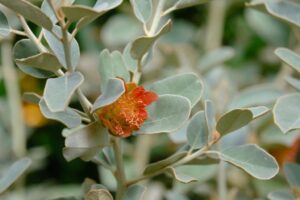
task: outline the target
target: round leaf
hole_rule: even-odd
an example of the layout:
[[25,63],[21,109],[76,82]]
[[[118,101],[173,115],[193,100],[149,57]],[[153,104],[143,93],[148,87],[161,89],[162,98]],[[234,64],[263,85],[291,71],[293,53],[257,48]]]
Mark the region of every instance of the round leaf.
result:
[[159,96],[158,100],[147,107],[149,117],[144,123],[140,130],[137,131],[137,133],[147,134],[151,134],[165,132],[170,132],[174,131],[182,126],[186,120],[188,120],[191,111],[191,107],[190,102],[187,98],[175,95],[163,95]]
[[219,155],[221,159],[239,167],[244,170],[251,175],[256,178],[264,180],[270,179],[275,176],[278,172],[279,171],[279,167],[275,159],[269,154],[264,150],[258,146],[253,144],[248,144],[246,145],[236,146],[228,148],[222,151],[221,151]]
[[300,109],[299,105],[300,99],[300,94],[296,93],[287,95],[284,96],[279,98],[276,103],[273,110],[274,121],[275,123],[280,129],[283,133],[286,133],[291,131],[295,129],[299,129],[300,127]]

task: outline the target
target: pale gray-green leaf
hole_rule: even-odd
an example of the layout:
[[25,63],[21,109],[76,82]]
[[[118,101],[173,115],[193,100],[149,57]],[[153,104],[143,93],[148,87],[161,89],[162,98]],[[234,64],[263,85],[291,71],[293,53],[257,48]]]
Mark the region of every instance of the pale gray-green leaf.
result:
[[292,94],[291,94],[280,97],[277,101],[273,109],[274,122],[280,129],[283,133],[286,133],[291,131],[295,129],[299,129],[300,127],[300,108],[299,104],[300,100],[300,94],[296,93]]
[[215,109],[212,101],[210,100],[205,100],[205,106],[204,111],[205,109],[205,114],[208,130],[209,136],[209,140],[210,140],[216,126],[215,111]]
[[189,99],[191,102],[192,107],[200,100],[203,93],[203,87],[202,83],[200,79],[196,74],[192,73],[187,73],[185,74],[181,74],[169,77],[165,79],[156,82],[148,86],[147,89],[153,91],[159,95],[170,94],[183,96]]
[[229,111],[229,112],[224,114],[217,122],[216,128],[219,133],[223,135],[232,132],[241,128],[251,122],[253,118],[253,115],[251,111],[247,109],[234,109],[236,110]]
[[125,194],[124,200],[142,200],[144,197],[143,196],[146,190],[147,189],[143,186],[139,185],[132,185],[134,186],[130,186],[127,190]]
[[109,139],[109,134],[106,128],[103,127],[100,122],[94,122],[84,127],[74,130],[74,132],[68,135],[65,141],[65,145],[66,147],[75,148],[87,148],[102,147],[107,146],[110,144]]
[[300,73],[300,56],[294,52],[286,48],[278,48],[275,50],[275,54],[282,60],[294,69],[299,73]]
[[125,90],[124,82],[120,79],[116,78],[111,78],[113,79],[109,79],[105,89],[102,94],[98,97],[93,105],[92,110],[92,112],[100,108],[113,103],[114,102],[123,94],[124,94]]
[[0,180],[0,194],[4,192],[7,189],[22,175],[23,175],[26,170],[27,170],[31,163],[32,162],[31,159],[27,158],[23,158],[13,163],[13,164],[5,173],[5,174]]
[[292,188],[298,188],[296,189],[300,190],[300,165],[295,163],[286,163],[284,166],[284,172],[288,182]]
[[253,107],[247,108],[252,112],[253,118],[254,119],[255,119],[267,113],[268,111],[269,113],[269,108],[268,108],[264,106],[256,106],[258,107]]
[[245,107],[253,106],[257,106],[270,104],[276,101],[276,99],[282,95],[284,93],[272,85],[256,85],[258,86],[251,87],[246,89],[242,91],[235,97],[234,97],[229,106],[229,109]]
[[121,52],[115,51],[111,53],[106,49],[100,53],[100,64],[99,69],[101,81],[101,91],[103,92],[107,86],[109,79],[118,77],[123,79],[126,82],[128,82],[130,78],[130,75],[125,66]]
[[22,99],[27,102],[30,103],[38,104],[39,103],[41,98],[42,98],[41,96],[35,93],[31,92],[26,92],[23,94],[23,98]]
[[150,0],[142,0],[144,1],[138,0],[130,0],[132,6],[134,11],[135,16],[143,23],[145,24],[149,19],[151,17],[152,9],[152,1]]
[[6,17],[0,10],[0,37],[3,38],[7,37],[10,33],[10,28]]
[[39,69],[49,71],[54,73],[58,71],[62,66],[61,65],[57,59],[53,54],[44,52],[45,53],[40,53],[36,55],[25,58],[20,59],[16,59],[16,63],[20,65],[30,66]]
[[[53,24],[56,24],[58,21],[57,17],[50,5],[49,6],[48,0],[44,0],[41,6],[41,10],[50,18]],[[58,9],[63,6],[69,6],[73,4],[75,0],[52,0],[53,4],[55,9]]]
[[200,111],[194,115],[191,120],[187,128],[187,136],[188,144],[192,147],[190,148],[197,149],[201,148],[204,146],[208,143],[209,135],[208,126],[207,128],[207,123],[204,111]]
[[133,59],[130,53],[131,45],[131,43],[128,43],[124,49],[123,52],[123,60],[125,65],[129,71],[133,72],[133,73],[137,71],[137,61]]
[[[18,60],[22,59],[26,59],[26,58],[38,55],[40,53],[36,46],[31,40],[27,39],[22,39],[16,43],[13,49],[14,59],[18,59]],[[36,68],[31,66],[22,64],[20,63],[16,63],[19,68],[25,73],[37,78],[48,78],[55,75],[54,74],[54,73],[45,70],[39,69]]]
[[211,51],[207,53],[201,57],[197,64],[197,68],[202,72],[204,72],[208,70],[213,67],[217,66],[233,58],[235,54],[235,52],[233,48],[229,47],[224,47]]
[[216,128],[218,132],[222,134],[223,135],[234,131],[239,129],[248,124],[253,120],[267,113],[269,110],[267,107],[263,106],[259,106],[255,107],[235,109],[226,113],[218,120]]
[[180,160],[186,156],[187,152],[179,152],[163,160],[157,161],[159,162],[152,163],[146,167],[143,173],[145,175],[150,174],[159,170],[172,166],[172,164],[173,164]]
[[286,81],[293,87],[297,90],[300,91],[300,80],[291,76],[287,77],[286,76]]
[[64,157],[68,162],[80,157],[81,159],[85,161],[89,161],[95,157],[101,150],[101,148],[100,147],[88,148],[76,148],[66,147],[64,148],[63,149],[63,155]]
[[153,45],[158,38],[162,35],[170,31],[172,26],[172,24],[171,20],[168,20],[164,26],[160,29],[156,35],[152,36],[143,36],[138,38],[132,43],[131,52],[132,57],[137,60],[141,60],[142,58],[148,51]]
[[268,194],[268,199],[271,200],[295,200],[295,198],[292,193],[293,192],[287,191],[275,191]]
[[91,22],[108,11],[118,6],[122,3],[122,0],[97,0],[96,4],[91,8],[91,7],[86,6],[82,5],[64,6],[63,5],[62,10],[69,21],[73,22],[74,21],[80,20],[77,25],[78,29],[82,27]]
[[[71,39],[70,46],[70,54],[71,66],[67,66],[66,61],[65,53],[64,48],[62,41],[58,40],[50,31],[45,30],[44,36],[51,49],[56,56],[62,66],[63,66],[67,69],[68,68],[70,68],[74,70],[78,64],[80,59],[80,51],[79,46],[75,38],[74,37]],[[58,26],[54,26],[52,31],[58,35],[59,37],[63,37],[62,36],[61,28]],[[69,39],[71,36],[69,33],[68,35]]]
[[151,134],[165,132],[170,132],[174,131],[182,126],[186,120],[188,120],[191,111],[191,107],[190,102],[187,98],[181,96],[173,95],[160,95],[158,100],[153,103],[149,106],[147,108],[148,113],[149,117],[144,123],[142,127],[136,132],[143,134]]
[[290,23],[296,25],[298,28],[300,25],[300,20],[299,15],[300,9],[300,5],[291,1],[266,1],[265,4],[267,11],[271,14]]
[[225,149],[219,153],[220,160],[221,159],[228,162],[242,169],[257,179],[266,180],[270,179],[276,175],[279,171],[279,167],[275,159],[269,154],[264,150],[258,146],[254,144],[245,144],[247,145],[236,146]]
[[45,86],[44,95],[44,99],[48,107],[51,112],[56,112],[65,111],[65,110],[69,104],[72,96],[77,88],[83,83],[84,79],[83,75],[79,72],[72,72],[74,73],[66,74],[60,77],[48,79]]
[[90,190],[85,197],[85,199],[83,200],[113,200],[113,198],[111,194],[110,194],[108,190],[102,189],[92,189],[94,190]]
[[51,112],[48,107],[44,99],[40,99],[42,100],[39,102],[40,109],[45,118],[56,120],[59,121],[64,124],[69,128],[73,128],[78,127],[81,123],[81,119],[80,115],[70,108],[68,108],[64,111],[60,112]]
[[204,3],[208,2],[210,0],[169,0],[169,1],[174,4],[168,5],[171,7],[167,7],[166,10],[165,12],[164,10],[164,15],[165,15],[175,10],[181,9],[193,6]]
[[29,2],[25,0],[0,0],[0,3],[5,6],[9,8],[17,13],[21,15],[25,18],[38,25],[46,29],[51,31],[53,26],[51,21],[48,16],[43,13],[40,8],[37,7]]
[[169,169],[168,167],[167,173],[171,175],[173,177],[178,181],[182,183],[188,183],[197,181],[197,179],[193,177],[188,175],[176,170],[176,168],[170,167]]

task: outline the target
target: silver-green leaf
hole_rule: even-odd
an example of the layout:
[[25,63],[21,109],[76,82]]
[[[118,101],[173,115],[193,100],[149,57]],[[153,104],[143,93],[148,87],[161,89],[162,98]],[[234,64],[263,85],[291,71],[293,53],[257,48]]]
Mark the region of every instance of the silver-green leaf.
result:
[[300,56],[294,52],[286,48],[278,48],[275,50],[275,54],[282,60],[294,69],[299,73],[300,73]]
[[188,144],[192,147],[190,148],[197,149],[201,148],[204,146],[208,143],[209,135],[209,133],[206,120],[205,113],[204,111],[200,111],[194,115],[191,120],[187,128],[187,136]]
[[143,134],[152,134],[164,132],[171,132],[176,130],[180,128],[189,117],[191,111],[191,107],[190,102],[187,98],[181,96],[175,95],[160,95],[158,100],[153,103],[149,106],[147,108],[148,113],[149,117],[144,123],[142,127],[136,132]]
[[[71,62],[70,65],[72,66],[67,66],[67,65],[64,48],[62,41],[55,37],[52,32],[45,30],[44,33],[45,38],[51,49],[56,56],[62,66],[63,66],[67,69],[69,68],[73,70],[76,68],[79,62],[80,58],[80,51],[79,46],[75,38],[73,37],[70,42],[70,57]],[[52,31],[57,35],[57,36],[62,37],[61,27],[57,26],[54,26]],[[69,39],[71,36],[69,33],[68,35]]]
[[39,69],[49,71],[54,73],[58,71],[62,66],[61,65],[57,59],[53,54],[44,52],[45,53],[40,53],[29,57],[20,59],[16,59],[16,63],[20,65],[30,66]]
[[138,38],[132,43],[131,52],[132,57],[137,60],[141,60],[143,57],[153,45],[158,38],[162,35],[170,31],[172,26],[172,24],[171,20],[168,20],[164,26],[158,31],[158,33],[153,36],[143,36]]
[[121,53],[117,51],[115,51],[111,53],[106,49],[100,53],[100,64],[99,69],[101,81],[101,91],[103,92],[107,86],[108,82],[111,78],[121,78],[126,82],[128,82],[130,78],[130,75],[124,63],[123,58]]
[[300,99],[300,94],[298,93],[292,93],[294,94],[290,94],[280,97],[277,101],[273,109],[274,122],[280,129],[283,133],[287,133],[293,130],[298,129],[300,128],[300,109],[299,105]]
[[50,31],[51,31],[53,26],[51,21],[49,17],[42,12],[40,8],[37,7],[31,3],[25,0],[0,0],[0,3],[5,6],[9,8],[17,13],[21,15],[25,18],[29,20],[37,25],[42,27]]
[[144,186],[138,185],[132,185],[134,186],[130,186],[127,190],[125,194],[124,200],[142,200],[143,198],[144,192],[145,194],[146,188]]
[[[23,40],[19,40],[15,45],[13,49],[14,59],[19,60],[21,60],[29,58],[33,56],[37,56],[40,53],[36,46],[31,40],[27,39],[21,39]],[[54,73],[47,70],[47,71],[40,68],[37,68],[32,66],[17,62],[17,66],[25,73],[37,78],[48,78],[55,75],[54,74]]]
[[48,107],[51,112],[56,112],[65,111],[65,110],[69,104],[72,96],[77,88],[83,83],[84,79],[83,75],[79,72],[75,72],[56,78],[52,78],[48,79],[45,86],[44,95],[44,100]]
[[22,158],[14,163],[5,173],[5,174],[0,180],[0,194],[2,193],[12,185],[20,176],[24,174],[24,173],[28,168],[31,164],[31,159],[27,158]]
[[221,159],[228,162],[242,169],[254,177],[262,180],[266,180],[270,179],[276,175],[279,171],[279,167],[275,159],[269,154],[264,150],[258,146],[254,144],[245,144],[247,145],[236,146],[225,149],[219,153],[220,160]]
[[192,107],[200,100],[203,93],[203,87],[202,83],[200,79],[196,74],[192,73],[188,73],[184,74],[181,74],[169,77],[165,79],[156,82],[148,86],[147,85],[147,89],[153,91],[159,95],[170,94],[183,96],[189,99],[191,102]]
[[125,92],[125,88],[124,83],[121,79],[115,78],[111,78],[113,79],[109,79],[105,89],[102,94],[98,97],[93,105],[92,110],[92,112],[100,108],[113,103],[114,102]]
[[81,123],[81,119],[80,115],[70,108],[68,108],[64,111],[60,112],[51,112],[46,103],[44,99],[41,99],[39,103],[39,106],[42,113],[46,118],[55,120],[59,121],[64,124],[69,128],[73,128],[78,127]]
[[224,135],[239,129],[245,126],[251,122],[251,121],[260,116],[265,114],[270,110],[266,107],[262,106],[258,106],[258,107],[245,108],[235,109],[228,112],[223,115],[218,121],[216,127],[217,131],[221,134]]

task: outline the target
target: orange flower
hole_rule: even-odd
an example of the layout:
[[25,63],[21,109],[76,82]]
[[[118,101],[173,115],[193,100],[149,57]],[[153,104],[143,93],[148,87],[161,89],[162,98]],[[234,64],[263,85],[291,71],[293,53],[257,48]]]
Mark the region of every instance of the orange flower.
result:
[[113,103],[102,108],[97,111],[97,115],[104,125],[104,126],[108,128],[112,134],[118,136],[123,137],[127,137],[131,135],[133,131],[137,131],[148,117],[148,112],[147,114],[146,106],[150,105],[152,102],[156,101],[158,97],[155,93],[150,91],[146,91],[142,86],[138,86],[134,83],[125,83],[125,91],[123,95],[119,99]]

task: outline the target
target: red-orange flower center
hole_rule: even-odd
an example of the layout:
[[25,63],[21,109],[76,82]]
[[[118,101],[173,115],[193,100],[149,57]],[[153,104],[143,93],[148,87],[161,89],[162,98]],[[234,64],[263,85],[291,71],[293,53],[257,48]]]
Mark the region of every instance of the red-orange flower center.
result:
[[137,131],[148,117],[148,112],[147,114],[146,106],[150,105],[152,102],[156,101],[158,97],[155,93],[150,91],[146,91],[142,86],[138,86],[134,83],[125,83],[125,91],[123,95],[119,99],[113,103],[100,109],[97,113],[99,118],[105,126],[109,129],[111,133],[117,136],[123,137],[127,137],[131,135],[133,131]]

